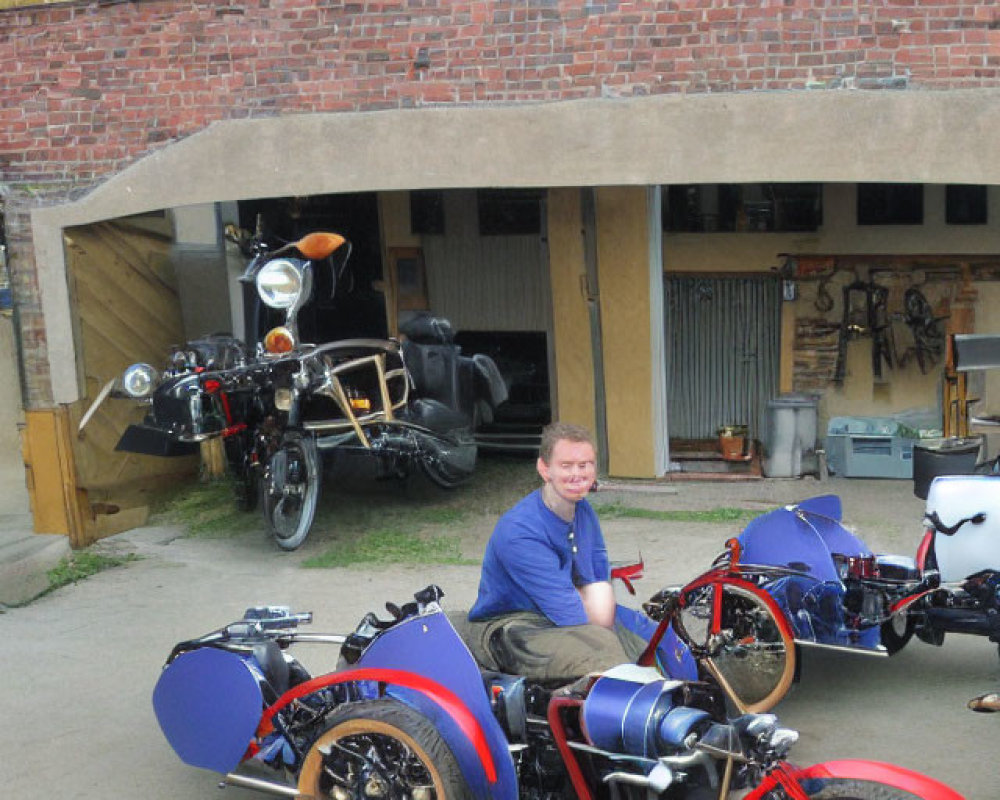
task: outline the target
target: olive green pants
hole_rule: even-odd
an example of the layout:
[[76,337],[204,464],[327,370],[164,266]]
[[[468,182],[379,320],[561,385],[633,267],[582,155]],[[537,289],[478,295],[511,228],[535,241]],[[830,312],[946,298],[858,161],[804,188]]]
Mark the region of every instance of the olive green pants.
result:
[[530,612],[517,612],[481,621],[469,621],[465,613],[453,615],[452,621],[480,665],[484,668],[546,682],[567,682],[591,672],[601,672],[622,663],[634,662],[646,647],[646,642],[640,637],[616,623],[614,630],[595,625],[557,626],[541,614]]

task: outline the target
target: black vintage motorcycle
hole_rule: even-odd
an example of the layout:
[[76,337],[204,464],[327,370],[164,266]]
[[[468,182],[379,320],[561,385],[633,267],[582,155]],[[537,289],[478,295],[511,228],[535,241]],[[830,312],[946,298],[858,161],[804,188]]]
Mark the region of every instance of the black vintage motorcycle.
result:
[[162,374],[144,362],[127,368],[111,394],[149,402],[150,408],[142,424],[129,426],[116,446],[118,450],[164,456],[194,452],[201,441],[222,437],[228,463],[238,482],[238,504],[248,511],[259,505],[279,547],[293,551],[305,541],[314,519],[321,490],[323,455],[361,454],[374,460],[380,477],[405,477],[416,467],[434,483],[449,489],[470,479],[478,456],[473,429],[507,398],[506,386],[494,362],[485,355],[464,356],[454,341],[448,321],[425,314],[417,315],[402,327],[403,340],[362,338],[315,343],[300,342],[299,320],[303,310],[315,317],[329,312],[316,302],[318,266],[330,262],[329,272],[322,276],[331,299],[344,275],[351,245],[337,233],[315,233],[271,251],[259,230],[257,236],[235,236],[250,259],[243,275],[246,341],[227,335],[211,335],[174,349]]

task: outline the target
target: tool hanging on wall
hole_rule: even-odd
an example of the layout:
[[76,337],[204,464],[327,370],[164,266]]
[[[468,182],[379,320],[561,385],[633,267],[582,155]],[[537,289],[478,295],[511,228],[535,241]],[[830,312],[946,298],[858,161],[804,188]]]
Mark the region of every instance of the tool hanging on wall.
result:
[[920,289],[911,285],[904,294],[905,315],[903,320],[912,332],[914,343],[912,350],[908,350],[899,361],[901,366],[905,365],[911,354],[915,356],[922,374],[926,374],[929,367],[935,365],[944,353],[945,337],[941,322],[948,318],[947,316],[935,316],[932,307]]
[[843,315],[839,333],[837,359],[833,381],[841,385],[846,375],[846,358],[848,341],[870,336],[872,340],[872,369],[874,380],[881,380],[883,360],[889,368],[893,368],[893,350],[891,334],[891,325],[887,309],[888,289],[872,282],[857,279],[843,288]]

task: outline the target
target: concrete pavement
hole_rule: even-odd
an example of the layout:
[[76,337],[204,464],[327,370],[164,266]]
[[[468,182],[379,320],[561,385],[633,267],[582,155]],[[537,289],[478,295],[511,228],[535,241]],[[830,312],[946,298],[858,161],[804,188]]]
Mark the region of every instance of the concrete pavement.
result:
[[68,538],[61,535],[38,535],[34,533],[23,464],[17,459],[8,457],[0,460],[0,606],[12,606],[28,602],[46,590],[49,585],[46,573],[70,553]]
[[[279,552],[256,522],[240,535],[223,539],[183,538],[179,529],[149,526],[105,540],[99,547],[140,555],[139,559],[0,614],[0,701],[9,721],[0,731],[0,782],[5,796],[32,800],[54,796],[84,800],[200,800],[217,796],[217,776],[182,764],[163,739],[152,712],[150,695],[171,645],[239,618],[247,606],[269,602],[315,612],[315,631],[348,633],[367,611],[380,611],[387,600],[399,603],[431,581],[445,588],[445,608],[468,606],[475,597],[478,566],[302,569],[301,561],[324,547],[312,539],[297,553]],[[996,646],[976,637],[950,637],[941,649],[915,641],[893,659],[822,653],[805,654],[801,680],[777,710],[781,720],[803,734],[792,755],[798,763],[853,757],[875,758],[920,770],[946,782],[973,800],[995,798],[995,745],[1000,717],[968,712],[964,701],[1000,685]],[[878,551],[913,554],[919,539],[922,506],[908,481],[770,480],[749,485],[685,484],[656,491],[613,484],[595,498],[601,503],[620,499],[645,508],[680,509],[732,506],[764,509],[829,491],[843,495],[846,519]],[[644,557],[648,569],[638,591],[645,598],[664,585],[681,582],[704,570],[737,528],[737,523],[695,524],[614,518],[603,526],[613,558]],[[472,559],[480,556],[494,520],[484,516],[462,521],[463,552]],[[296,653],[314,673],[332,669],[337,654],[327,646],[301,645]],[[260,794],[227,788],[223,797],[250,800]]]

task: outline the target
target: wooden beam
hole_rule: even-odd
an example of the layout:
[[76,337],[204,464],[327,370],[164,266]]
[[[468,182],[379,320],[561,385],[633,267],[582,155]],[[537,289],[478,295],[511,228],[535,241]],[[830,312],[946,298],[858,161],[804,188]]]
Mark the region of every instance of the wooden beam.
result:
[[86,492],[78,487],[71,435],[71,426],[67,407],[61,406],[52,409],[25,411],[26,423],[23,444],[23,453],[27,474],[27,482],[35,532],[68,535],[72,548],[82,547],[91,543],[84,520],[89,514]]

